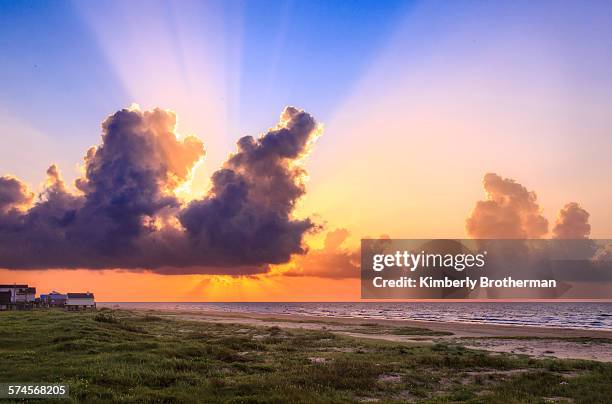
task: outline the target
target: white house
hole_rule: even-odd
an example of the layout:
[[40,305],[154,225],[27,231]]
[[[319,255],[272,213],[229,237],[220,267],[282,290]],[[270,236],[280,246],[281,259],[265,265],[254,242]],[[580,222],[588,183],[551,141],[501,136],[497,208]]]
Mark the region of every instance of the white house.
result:
[[65,308],[77,310],[82,308],[84,309],[91,308],[95,308],[96,306],[93,293],[85,292],[87,293],[67,293],[67,298],[65,304]]
[[21,289],[16,292],[16,303],[26,304],[30,304],[34,302],[36,299],[36,288],[34,287],[28,287]]
[[17,301],[17,295],[18,291],[21,294],[29,286],[26,284],[3,284],[1,285],[0,286],[0,292],[10,292],[10,299],[12,304],[15,304]]

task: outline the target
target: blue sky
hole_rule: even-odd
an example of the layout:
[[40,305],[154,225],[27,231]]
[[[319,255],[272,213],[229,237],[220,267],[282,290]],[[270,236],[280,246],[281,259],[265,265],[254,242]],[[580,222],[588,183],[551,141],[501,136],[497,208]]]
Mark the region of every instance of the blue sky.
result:
[[[202,136],[209,146],[220,147],[225,155],[237,137],[246,133],[261,132],[274,123],[283,107],[292,103],[310,111],[323,121],[327,120],[373,61],[411,5],[406,2],[343,1],[339,2],[315,1],[228,1],[190,2],[136,1],[132,2],[0,1],[0,51],[3,56],[0,65],[0,111],[22,127],[26,126],[63,145],[50,159],[61,164],[70,178],[74,165],[88,146],[98,143],[100,122],[107,115],[134,102],[146,107],[157,106],[176,110],[181,117],[181,105],[173,105],[174,98],[193,100],[194,110],[203,98],[215,110],[225,114],[223,125],[209,126],[196,122],[196,118],[218,120],[195,113],[182,116],[188,130]],[[2,167],[2,171],[25,175],[27,182],[38,181],[42,173],[37,176],[25,168]],[[130,89],[132,83],[144,77],[148,80]],[[176,97],[167,97],[168,91],[176,93]]]

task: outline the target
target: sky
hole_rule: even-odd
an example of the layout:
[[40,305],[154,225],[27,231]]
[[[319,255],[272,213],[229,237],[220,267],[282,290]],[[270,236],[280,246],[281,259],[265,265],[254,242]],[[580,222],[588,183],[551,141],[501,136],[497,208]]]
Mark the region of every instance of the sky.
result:
[[[574,201],[588,213],[589,238],[612,238],[612,216],[609,212],[612,177],[612,4],[605,2],[551,2],[321,1],[41,2],[0,2],[0,174],[13,176],[46,199],[46,171],[52,163],[59,167],[68,193],[80,193],[74,184],[88,165],[83,159],[89,147],[102,145],[103,121],[123,108],[144,112],[157,107],[174,111],[178,124],[170,129],[181,141],[191,134],[201,140],[205,153],[184,179],[184,185],[171,190],[185,202],[202,200],[200,211],[211,210],[210,190],[222,185],[210,179],[237,149],[236,143],[242,136],[269,134],[287,105],[302,109],[318,122],[295,157],[309,176],[297,175],[291,162],[278,167],[300,195],[283,202],[289,211],[285,219],[292,229],[302,220],[311,220],[319,230],[298,232],[297,240],[310,249],[306,254],[294,245],[287,263],[270,254],[250,271],[194,271],[148,270],[132,263],[99,260],[98,268],[88,270],[74,260],[50,260],[48,270],[42,257],[35,269],[0,269],[0,282],[29,282],[41,290],[93,290],[100,301],[246,301],[359,300],[359,281],[353,271],[359,238],[386,235],[396,238],[461,238],[483,234],[466,228],[466,219],[476,217],[477,201],[506,199],[487,188],[485,173],[496,173],[506,186],[513,180],[538,196],[534,209],[549,225],[538,237],[551,237],[561,208]],[[231,168],[259,187],[252,166],[231,163]],[[4,258],[7,267],[24,266]],[[518,200],[529,194],[518,192]]]

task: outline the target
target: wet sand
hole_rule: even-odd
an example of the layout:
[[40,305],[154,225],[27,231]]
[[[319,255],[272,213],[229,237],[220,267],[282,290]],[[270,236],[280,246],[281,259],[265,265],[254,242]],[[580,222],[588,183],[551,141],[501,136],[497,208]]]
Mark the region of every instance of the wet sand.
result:
[[[347,318],[335,318],[295,315],[273,315],[252,313],[209,311],[178,311],[147,310],[143,309],[137,311],[153,312],[157,315],[185,320],[224,323],[242,324],[253,326],[325,330],[339,334],[357,338],[364,338],[416,344],[431,344],[442,341],[471,348],[494,352],[526,355],[540,358],[545,357],[553,357],[567,359],[580,359],[612,362],[612,331],[602,330],[587,330],[507,325],[407,320],[390,320]],[[427,335],[395,335],[393,329],[402,327],[424,328],[439,333],[452,333],[452,335],[435,336]]]

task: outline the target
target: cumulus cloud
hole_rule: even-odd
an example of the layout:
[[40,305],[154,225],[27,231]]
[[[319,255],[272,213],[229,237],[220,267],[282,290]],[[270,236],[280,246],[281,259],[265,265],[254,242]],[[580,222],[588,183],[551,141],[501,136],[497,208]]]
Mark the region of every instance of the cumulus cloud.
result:
[[572,202],[565,205],[559,212],[554,226],[552,231],[553,235],[553,238],[562,239],[587,239],[590,233],[591,227],[588,221],[590,216],[588,212],[582,208],[577,202]]
[[292,254],[303,253],[301,237],[315,226],[310,219],[294,220],[291,215],[297,201],[305,192],[304,182],[305,170],[296,162],[309,151],[309,145],[318,133],[317,123],[311,116],[295,108],[289,107],[282,113],[280,123],[266,134],[258,139],[246,135],[238,141],[238,151],[229,158],[222,168],[213,174],[211,195],[203,200],[192,202],[178,215],[181,225],[185,228],[197,251],[206,251],[208,261],[215,264],[226,263],[233,265],[258,264],[275,264],[287,262]]
[[344,245],[349,235],[348,229],[337,229],[327,233],[323,248],[310,250],[307,255],[296,256],[292,262],[291,269],[282,274],[286,276],[308,276],[337,279],[350,278],[359,278],[360,274],[360,254],[358,250],[345,247]]
[[534,239],[539,238],[548,232],[548,220],[542,216],[535,192],[529,191],[522,185],[511,179],[504,178],[494,173],[487,173],[484,177],[483,184],[487,198],[482,201],[478,201],[473,211],[466,221],[466,230],[468,235],[473,238],[488,239]]
[[569,202],[559,212],[554,226],[552,232],[552,238],[559,240],[555,246],[555,252],[557,257],[568,260],[579,262],[585,260],[601,261],[602,254],[601,250],[606,245],[602,245],[589,238],[591,227],[588,222],[590,214],[576,202]]
[[[589,213],[574,202],[567,204],[560,210],[551,234],[553,240],[537,240],[548,233],[548,221],[542,216],[535,192],[527,190],[524,186],[510,179],[505,179],[496,174],[489,173],[485,175],[483,184],[487,195],[487,200],[477,202],[473,211],[466,221],[466,229],[469,236],[478,239],[479,248],[488,250],[487,268],[489,272],[504,274],[510,273],[518,278],[556,279],[559,285],[554,289],[532,292],[522,297],[555,298],[562,296],[577,286],[571,282],[578,280],[581,282],[592,281],[600,269],[610,265],[600,258],[605,256],[605,248],[588,238],[590,232]],[[486,289],[486,296],[490,298],[500,298],[502,291],[495,289]],[[486,239],[515,239],[502,243],[492,242]]]
[[18,179],[0,177],[0,267],[14,269],[73,268],[117,268],[150,269],[165,273],[256,273],[266,271],[269,265],[288,261],[292,254],[303,253],[302,236],[315,226],[310,219],[292,219],[295,202],[305,193],[304,180],[305,172],[298,161],[308,153],[310,144],[319,133],[319,127],[310,114],[288,106],[283,112],[278,125],[257,139],[248,136],[238,140],[238,150],[212,177],[212,190],[208,195],[185,206],[176,198],[174,191],[189,178],[194,166],[205,154],[202,142],[194,136],[181,138],[175,133],[176,117],[173,112],[160,109],[145,112],[125,108],[108,117],[102,124],[102,144],[89,149],[84,159],[84,173],[75,183],[78,192],[69,192],[56,165],[49,168],[44,189],[36,203],[25,211],[34,197]]
[[25,184],[14,178],[7,176],[2,176],[0,179],[0,214],[4,213],[5,214],[14,209],[20,209],[28,206],[32,201],[34,197],[34,194],[30,192]]

